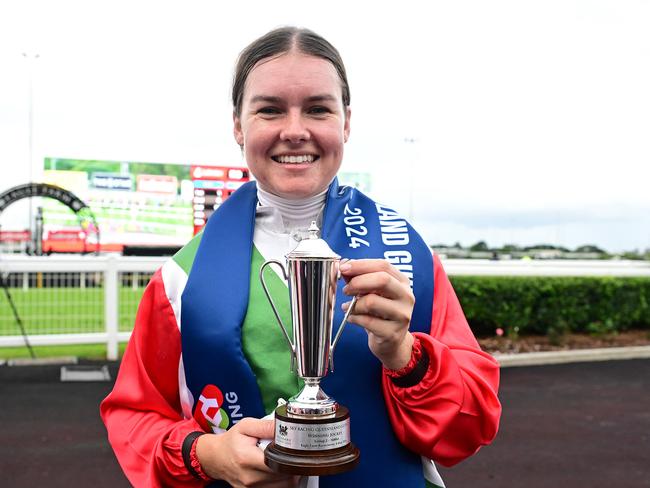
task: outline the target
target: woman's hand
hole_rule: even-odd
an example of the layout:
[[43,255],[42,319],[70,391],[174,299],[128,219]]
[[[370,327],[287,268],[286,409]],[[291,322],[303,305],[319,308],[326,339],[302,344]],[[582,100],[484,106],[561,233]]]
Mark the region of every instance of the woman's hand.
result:
[[[341,274],[348,282],[343,291],[348,295],[358,297],[355,307],[349,318],[350,322],[358,324],[368,332],[368,344],[371,351],[388,369],[397,370],[407,365],[411,357],[411,352],[414,339],[408,329],[415,301],[408,278],[387,261],[382,259],[364,259],[343,262],[340,266]],[[342,305],[345,311],[349,306],[349,302]]]
[[272,439],[274,434],[274,421],[249,418],[244,418],[223,434],[209,434],[200,436],[197,441],[196,454],[203,470],[207,475],[215,479],[224,480],[236,488],[251,487],[280,488],[297,487],[300,477],[275,473],[264,464],[264,452],[257,445],[258,439]]

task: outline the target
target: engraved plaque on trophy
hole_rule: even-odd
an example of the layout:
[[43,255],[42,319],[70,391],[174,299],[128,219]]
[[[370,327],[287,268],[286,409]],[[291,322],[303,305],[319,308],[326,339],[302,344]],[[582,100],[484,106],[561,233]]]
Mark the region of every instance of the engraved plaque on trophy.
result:
[[[265,261],[260,270],[260,280],[287,343],[291,351],[291,367],[304,382],[304,388],[286,403],[275,410],[275,438],[265,450],[265,463],[274,471],[297,475],[321,475],[341,473],[353,469],[359,462],[359,451],[350,440],[350,416],[347,408],[340,405],[320,388],[320,382],[332,364],[333,354],[344,327],[356,301],[356,296],[352,301],[332,343],[333,321],[337,282],[340,277],[339,268],[340,257],[332,251],[326,242],[318,237],[319,230],[315,222],[311,222],[309,238],[302,240],[294,250],[286,256],[286,267],[277,260]],[[289,285],[290,302],[293,330],[293,341],[282,322],[264,281],[263,270],[271,263],[278,265]]]

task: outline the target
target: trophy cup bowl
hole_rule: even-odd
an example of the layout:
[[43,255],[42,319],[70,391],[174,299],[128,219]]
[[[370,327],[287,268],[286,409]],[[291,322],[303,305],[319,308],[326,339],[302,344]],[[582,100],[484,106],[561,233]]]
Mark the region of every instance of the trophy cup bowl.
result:
[[[359,462],[359,450],[350,442],[349,411],[320,389],[320,381],[333,367],[333,354],[349,315],[357,301],[354,297],[332,342],[333,321],[337,282],[340,277],[339,268],[340,257],[331,250],[325,241],[319,238],[316,222],[311,222],[309,238],[300,242],[296,248],[286,256],[288,272],[279,260],[267,260],[260,269],[260,278],[264,290],[291,352],[291,367],[304,382],[304,387],[285,404],[277,407],[275,411],[275,437],[265,450],[265,463],[276,472],[298,475],[317,475],[336,474],[353,469]],[[278,264],[289,284],[290,301],[293,331],[293,342],[281,320],[264,280],[263,273],[266,266],[271,264]]]

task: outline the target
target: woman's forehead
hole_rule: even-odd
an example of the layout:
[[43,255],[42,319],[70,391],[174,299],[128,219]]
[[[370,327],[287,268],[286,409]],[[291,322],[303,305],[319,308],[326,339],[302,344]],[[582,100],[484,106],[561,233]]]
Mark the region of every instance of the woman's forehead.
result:
[[342,97],[340,80],[337,71],[331,62],[319,57],[294,52],[290,52],[275,57],[264,59],[254,66],[247,78],[244,91],[244,99],[250,103],[254,100],[258,101],[263,97],[272,97],[283,98],[290,97],[332,99],[340,101]]

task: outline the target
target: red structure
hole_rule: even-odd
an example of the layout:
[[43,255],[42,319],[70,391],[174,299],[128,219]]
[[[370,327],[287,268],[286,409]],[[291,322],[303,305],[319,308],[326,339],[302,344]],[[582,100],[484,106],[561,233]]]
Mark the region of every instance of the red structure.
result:
[[87,236],[86,232],[79,230],[59,230],[55,231],[44,231],[42,248],[43,254],[58,253],[86,253],[90,249],[94,247],[87,242]]

